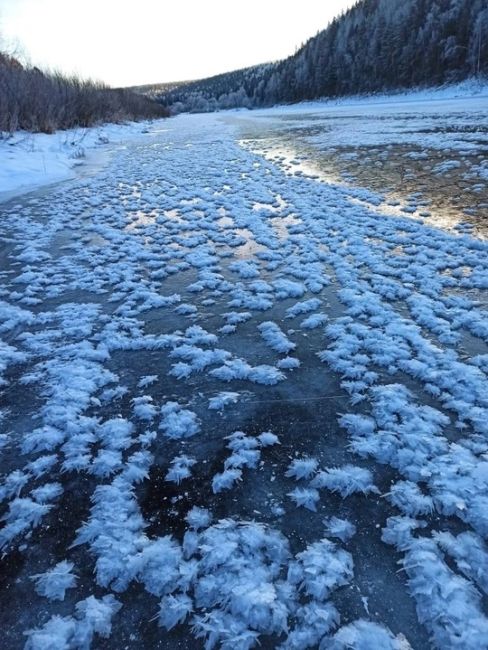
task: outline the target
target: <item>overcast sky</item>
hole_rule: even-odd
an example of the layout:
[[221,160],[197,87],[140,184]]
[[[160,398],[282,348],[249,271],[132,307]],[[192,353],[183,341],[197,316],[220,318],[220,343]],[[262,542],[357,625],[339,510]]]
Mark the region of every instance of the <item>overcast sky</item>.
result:
[[354,4],[354,0],[243,0],[236,2],[227,0],[0,0],[0,34],[9,47],[17,46],[30,62],[39,66],[101,80],[114,86],[194,79],[281,58],[293,53],[297,46],[323,28],[344,9]]

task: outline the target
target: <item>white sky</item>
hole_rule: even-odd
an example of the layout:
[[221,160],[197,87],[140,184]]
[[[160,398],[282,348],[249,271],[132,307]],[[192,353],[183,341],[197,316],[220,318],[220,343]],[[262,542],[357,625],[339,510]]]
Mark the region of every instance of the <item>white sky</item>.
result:
[[201,78],[222,72],[282,58],[294,52],[297,46],[325,27],[333,17],[353,4],[354,0],[224,0],[0,0],[0,37],[10,46],[18,46],[31,63],[39,66],[101,80],[114,86],[140,84]]

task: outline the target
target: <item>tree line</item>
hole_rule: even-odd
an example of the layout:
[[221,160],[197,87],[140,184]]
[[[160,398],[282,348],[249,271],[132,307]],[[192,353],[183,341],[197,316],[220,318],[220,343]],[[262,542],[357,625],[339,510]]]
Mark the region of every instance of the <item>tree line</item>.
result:
[[85,127],[104,122],[117,122],[168,116],[168,111],[160,104],[147,97],[127,89],[112,89],[100,83],[54,73],[46,73],[35,67],[22,65],[16,58],[0,53],[0,132],[13,132],[20,129],[36,132],[51,133],[58,129],[66,129],[76,127]]
[[488,0],[360,0],[350,9],[332,21],[327,28],[305,43],[293,56],[281,61],[224,74],[200,81],[177,85],[170,89],[152,89],[150,94],[173,112],[190,111],[210,111],[223,108],[268,106],[275,104],[360,93],[369,93],[455,82],[474,76],[488,76]]

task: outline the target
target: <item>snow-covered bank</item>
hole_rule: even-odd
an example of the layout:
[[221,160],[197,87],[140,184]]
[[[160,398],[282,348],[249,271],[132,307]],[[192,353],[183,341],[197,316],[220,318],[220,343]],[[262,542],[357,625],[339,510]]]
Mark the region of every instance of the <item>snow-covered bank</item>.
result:
[[[332,99],[328,98],[300,102],[285,106],[276,106],[274,110],[289,112],[304,112],[312,110],[340,107],[364,107],[380,105],[410,104],[451,100],[459,100],[475,98],[488,98],[488,80],[472,78],[459,83],[427,88],[417,88],[410,90],[362,95],[352,95]],[[264,109],[268,112],[273,109]]]
[[102,152],[107,152],[108,147],[148,136],[151,132],[158,131],[165,128],[165,120],[158,120],[117,124],[107,124],[95,127],[71,129],[52,134],[17,132],[12,135],[0,134],[0,201],[45,185],[73,178],[78,171],[97,164]]

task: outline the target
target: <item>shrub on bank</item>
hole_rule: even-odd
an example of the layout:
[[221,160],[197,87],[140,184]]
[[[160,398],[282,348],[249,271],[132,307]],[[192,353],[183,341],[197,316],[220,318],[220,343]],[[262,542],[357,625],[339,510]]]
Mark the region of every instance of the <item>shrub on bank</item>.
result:
[[127,89],[112,89],[99,82],[82,80],[75,76],[67,77],[57,73],[46,73],[35,67],[26,67],[10,56],[0,53],[0,131],[13,132],[20,129],[35,132],[51,133],[56,130],[90,126],[102,122],[117,122],[164,117],[168,116],[168,111],[159,104],[148,98]]

